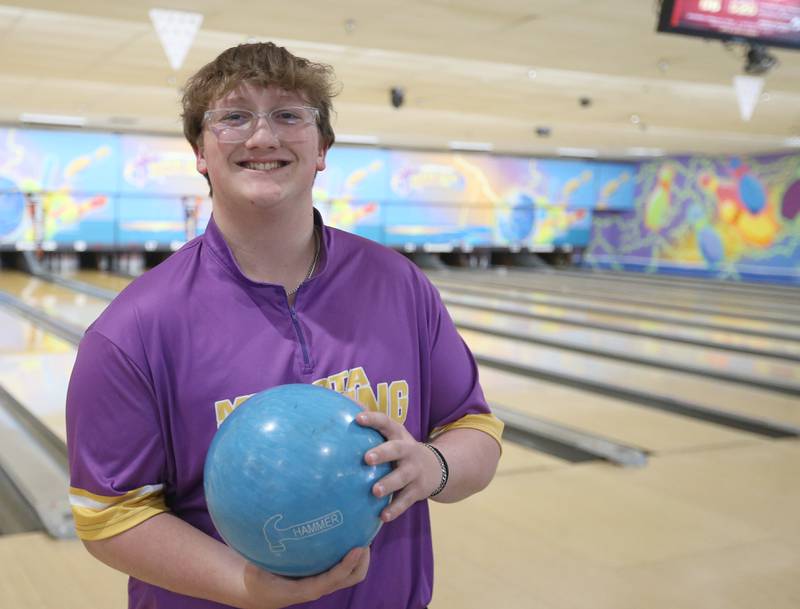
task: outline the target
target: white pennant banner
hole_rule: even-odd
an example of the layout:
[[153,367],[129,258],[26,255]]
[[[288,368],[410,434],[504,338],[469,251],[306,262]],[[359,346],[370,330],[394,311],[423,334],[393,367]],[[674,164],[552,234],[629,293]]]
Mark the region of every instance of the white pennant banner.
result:
[[177,71],[181,67],[199,29],[203,20],[203,15],[199,13],[160,9],[151,9],[149,13],[151,20],[173,70]]
[[737,75],[733,80],[739,106],[741,118],[745,121],[749,121],[752,116],[764,85],[764,79],[760,77]]

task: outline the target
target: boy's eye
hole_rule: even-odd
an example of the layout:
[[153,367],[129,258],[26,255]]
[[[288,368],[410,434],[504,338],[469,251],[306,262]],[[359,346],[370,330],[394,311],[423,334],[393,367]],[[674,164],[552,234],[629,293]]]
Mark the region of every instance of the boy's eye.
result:
[[242,124],[252,119],[252,114],[246,111],[236,110],[232,110],[225,113],[219,120],[229,125]]
[[273,112],[272,115],[273,120],[283,123],[292,124],[301,121],[302,119],[298,112],[292,109],[280,109]]

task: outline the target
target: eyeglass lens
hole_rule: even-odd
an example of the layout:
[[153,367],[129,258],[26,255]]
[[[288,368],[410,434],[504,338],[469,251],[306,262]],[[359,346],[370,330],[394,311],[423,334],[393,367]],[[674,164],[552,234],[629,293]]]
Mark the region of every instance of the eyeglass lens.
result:
[[217,109],[206,112],[206,117],[210,128],[221,142],[239,142],[248,139],[255,131],[259,123],[259,118],[264,117],[273,133],[280,139],[301,139],[307,136],[307,127],[316,121],[317,109],[308,107],[287,107],[273,110],[269,112],[257,112],[241,109]]

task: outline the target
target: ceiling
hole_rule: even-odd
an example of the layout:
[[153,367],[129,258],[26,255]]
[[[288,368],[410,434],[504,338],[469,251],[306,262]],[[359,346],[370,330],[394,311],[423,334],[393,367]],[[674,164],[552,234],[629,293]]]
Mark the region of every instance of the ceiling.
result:
[[[178,90],[187,77],[227,47],[250,40],[271,40],[284,45],[296,54],[333,65],[342,89],[335,102],[338,141],[374,138],[381,145],[445,151],[453,141],[489,144],[496,153],[554,156],[560,154],[624,159],[636,155],[698,153],[718,154],[796,151],[800,145],[800,51],[771,50],[781,63],[766,76],[765,89],[750,121],[741,120],[732,78],[743,73],[743,49],[697,38],[655,33],[658,0],[496,0],[492,5],[482,0],[309,0],[294,2],[263,0],[205,0],[157,2],[130,0],[29,0],[0,7],[0,123],[17,124],[22,113],[79,116],[90,129],[180,134]],[[180,70],[173,71],[147,14],[150,7],[202,12],[204,21]],[[390,105],[390,88],[402,87],[406,101],[399,110]],[[550,136],[536,135],[541,126],[550,129]]]

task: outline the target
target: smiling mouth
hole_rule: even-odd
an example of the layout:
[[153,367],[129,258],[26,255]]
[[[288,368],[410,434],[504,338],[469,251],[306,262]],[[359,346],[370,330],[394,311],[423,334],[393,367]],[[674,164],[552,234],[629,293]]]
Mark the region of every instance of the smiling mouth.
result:
[[241,167],[251,170],[260,171],[269,171],[281,168],[288,165],[289,161],[274,161],[270,162],[246,162],[236,163]]

